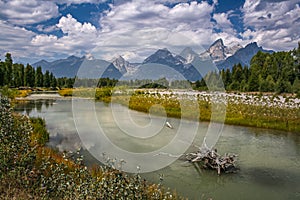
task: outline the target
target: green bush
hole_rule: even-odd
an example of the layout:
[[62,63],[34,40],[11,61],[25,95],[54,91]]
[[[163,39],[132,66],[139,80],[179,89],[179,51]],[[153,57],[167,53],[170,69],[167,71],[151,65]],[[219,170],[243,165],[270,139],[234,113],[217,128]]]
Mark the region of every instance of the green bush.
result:
[[[75,153],[62,154],[44,146],[49,139],[49,135],[45,128],[45,121],[40,118],[29,118],[25,116],[18,115],[13,113],[8,98],[0,98],[0,195],[0,199],[101,199],[179,199],[175,192],[164,189],[161,185],[153,184],[149,184],[138,175],[129,175],[109,167],[105,167],[97,166],[92,169],[88,169],[84,166],[82,157]],[[107,160],[108,164],[112,163]]]

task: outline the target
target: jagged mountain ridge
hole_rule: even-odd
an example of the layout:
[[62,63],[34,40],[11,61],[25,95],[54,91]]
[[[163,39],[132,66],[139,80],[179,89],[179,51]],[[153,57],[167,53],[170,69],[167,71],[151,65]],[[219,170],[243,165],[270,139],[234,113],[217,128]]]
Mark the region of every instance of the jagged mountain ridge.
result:
[[203,59],[212,59],[212,61],[216,64],[217,64],[223,61],[230,56],[231,56],[242,47],[240,44],[235,45],[231,47],[225,46],[223,40],[221,39],[217,39],[206,51],[200,54],[200,57]]
[[61,59],[50,62],[43,60],[37,62],[31,65],[36,68],[36,67],[41,66],[43,72],[47,71],[51,72],[57,77],[75,77],[76,74],[78,70],[85,58],[83,57],[69,56],[69,57],[65,59]]
[[83,57],[69,56],[69,57],[65,59],[61,59],[50,62],[43,60],[39,61],[31,65],[36,68],[36,67],[41,66],[44,73],[46,71],[52,72],[55,77],[66,77],[71,78],[76,76],[80,67],[84,64],[89,64],[89,68],[87,68],[90,73],[90,77],[88,78],[99,78],[92,74],[100,74],[96,72],[99,71],[99,67],[104,66],[106,67],[106,70],[101,73],[101,77],[115,78],[116,79],[120,78],[123,74],[116,68],[114,64],[101,60],[93,59],[90,57]]
[[128,66],[129,68],[130,63],[123,58],[122,56],[117,56],[119,57],[114,58],[112,62],[113,65],[123,74],[125,74],[127,71]]
[[144,60],[143,64],[147,64],[151,63],[160,64],[164,66],[167,66],[181,74],[186,80],[194,81],[198,80],[202,77],[195,67],[190,63],[185,62],[187,61],[187,60],[181,56],[173,56],[171,52],[167,49],[159,49],[153,54]]
[[241,48],[235,52],[236,53],[231,56],[230,56],[223,61],[218,63],[217,64],[218,68],[221,69],[227,69],[227,68],[231,69],[234,65],[239,63],[243,66],[250,66],[250,62],[253,56],[257,54],[260,51],[268,53],[272,53],[275,51],[270,50],[266,50],[261,47],[258,46],[256,42],[254,42],[247,45],[243,48]]
[[[102,77],[114,78],[125,77],[129,79],[133,77],[138,73],[149,73],[153,74],[151,77],[159,76],[161,79],[162,74],[158,71],[151,73],[151,64],[157,64],[153,68],[157,69],[167,66],[178,73],[183,77],[191,81],[199,80],[210,71],[218,68],[223,69],[232,68],[234,64],[240,63],[244,66],[245,65],[249,66],[252,57],[259,51],[271,53],[274,51],[265,50],[261,47],[258,47],[257,43],[251,43],[243,47],[237,45],[230,47],[225,46],[222,39],[218,39],[204,52],[199,54],[193,51],[193,49],[189,47],[185,48],[179,55],[173,55],[167,48],[158,50],[148,57],[141,63],[132,64],[127,61],[121,56],[119,56],[113,59],[108,66],[106,71],[102,73]],[[51,62],[43,60],[33,64],[34,67],[41,66],[44,72],[47,70],[53,73],[57,77],[75,77],[80,67],[85,60],[95,60],[91,57],[81,57],[71,56],[65,59],[61,59]],[[173,73],[170,75],[167,70],[164,70],[165,76],[171,79],[180,77]],[[87,69],[97,74],[97,69],[92,66]],[[146,64],[148,68],[144,67],[140,67]],[[140,71],[146,69],[147,70],[143,72]]]

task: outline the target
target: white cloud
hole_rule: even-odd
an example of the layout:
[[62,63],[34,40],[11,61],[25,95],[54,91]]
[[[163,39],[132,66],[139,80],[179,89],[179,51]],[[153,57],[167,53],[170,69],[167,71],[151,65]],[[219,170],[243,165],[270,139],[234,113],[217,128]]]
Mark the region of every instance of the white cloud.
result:
[[192,22],[200,19],[209,17],[210,19],[209,14],[212,12],[213,8],[213,7],[206,2],[198,3],[194,1],[195,2],[187,3],[181,3],[176,5],[176,6],[169,10],[169,14],[171,19],[180,20],[186,20]]
[[58,24],[56,26],[62,30],[62,32],[69,35],[82,36],[85,34],[96,34],[97,31],[95,26],[94,26],[90,23],[88,23],[84,22],[83,24],[79,22],[69,14],[65,17],[66,16],[61,17]]
[[[189,2],[192,0],[150,0],[154,3],[165,4],[170,4],[185,3]],[[119,5],[130,1],[131,0],[113,0],[113,4],[115,5]]]
[[58,4],[69,4],[67,5],[73,4],[77,4],[88,3],[99,4],[107,1],[109,0],[56,0],[54,1]]
[[57,36],[51,35],[38,35],[34,37],[31,42],[34,45],[39,46],[43,46],[51,44],[57,42],[58,39]]
[[5,1],[1,0],[0,3],[0,16],[5,20],[13,24],[22,25],[28,24],[32,24],[44,21],[50,19],[59,15],[58,8],[58,7],[55,3],[51,1],[31,0],[13,0]]
[[211,21],[211,14],[215,7],[204,1],[200,3],[195,2],[187,3],[180,3],[171,8],[153,1],[141,0],[132,0],[134,1],[124,3],[120,5],[113,5],[110,11],[100,19],[101,32],[101,36],[98,41],[98,45],[101,50],[98,54],[105,55],[109,55],[109,51],[121,53],[130,50],[136,59],[139,54],[141,59],[145,58],[145,52],[153,52],[153,50],[166,47],[178,54],[185,46],[191,46],[200,51],[203,50],[202,46],[207,46],[216,39],[217,35],[214,35],[213,30],[215,23]]
[[4,21],[0,20],[0,40],[1,54],[3,54],[7,52],[11,52],[12,53],[14,57],[18,57],[24,55],[28,49],[28,45],[30,42],[31,38],[35,35],[34,33],[23,28],[18,27],[11,25]]
[[[54,57],[58,55],[76,55],[81,56],[87,53],[92,52],[96,58],[110,59],[119,54],[133,62],[142,60],[159,48],[168,48],[175,53],[179,53],[184,47],[189,46],[199,53],[218,38],[223,38],[225,45],[232,45],[238,43],[244,45],[249,42],[256,41],[264,47],[276,50],[280,49],[289,50],[297,46],[299,39],[300,16],[299,18],[300,9],[295,0],[285,1],[270,1],[246,0],[242,10],[244,19],[245,29],[240,35],[243,39],[237,38],[238,34],[230,20],[231,12],[223,13],[214,13],[217,0],[210,4],[206,1],[196,2],[173,0],[134,0],[130,1],[118,0],[111,7],[101,18],[99,22],[99,29],[87,22],[80,22],[71,15],[62,16],[56,25],[47,26],[41,22],[36,28],[45,34],[38,34],[20,27],[21,26],[39,22],[59,16],[57,4],[79,4],[85,2],[100,3],[105,0],[64,0],[60,1],[22,0],[2,1],[0,3],[1,8],[11,7],[11,9],[1,9],[0,15],[3,19],[0,23],[0,39],[1,53],[9,51],[16,56],[28,56],[32,58],[43,57]],[[49,33],[59,30],[64,34],[60,37],[44,33]],[[171,7],[165,6],[169,3],[175,5]],[[214,28],[220,29],[215,33]]]
[[40,24],[41,25],[37,25],[36,27],[38,31],[42,32],[47,33],[59,30],[59,29],[56,25],[48,26],[47,26]]
[[46,57],[50,58],[58,54],[63,55],[76,55],[81,56],[85,54],[91,50],[95,45],[98,35],[97,31],[95,27],[89,23],[80,23],[70,15],[65,16],[67,17],[62,16],[57,25],[56,24],[57,28],[61,29],[64,34],[63,36],[59,38],[55,35],[37,34],[35,33],[0,20],[0,37],[1,55],[7,52],[11,52],[14,57],[29,57],[34,60],[40,59],[42,57]]
[[228,18],[228,14],[226,13],[215,13],[213,16],[213,17],[216,21],[220,29],[221,28],[231,28],[233,26],[229,19]]
[[280,1],[271,1],[267,0],[263,1],[257,0],[246,0],[242,10],[244,14],[244,22],[246,29],[242,36],[246,39],[256,41],[261,45],[267,48],[278,50],[289,50],[297,46],[297,44],[300,39],[299,31],[300,23],[300,15],[299,0]]
[[84,54],[94,47],[94,43],[97,37],[97,31],[95,27],[89,23],[81,23],[79,22],[69,14],[65,18],[65,16],[61,17],[58,24],[56,26],[61,29],[64,34],[61,38],[53,35],[37,35],[31,40],[31,44],[37,48],[38,48],[39,52],[45,52],[52,53],[61,52],[65,54],[80,55]]

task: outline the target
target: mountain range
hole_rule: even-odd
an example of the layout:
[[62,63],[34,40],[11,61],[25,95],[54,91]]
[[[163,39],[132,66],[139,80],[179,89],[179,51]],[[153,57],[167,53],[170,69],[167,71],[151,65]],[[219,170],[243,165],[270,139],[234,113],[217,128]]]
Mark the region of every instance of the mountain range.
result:
[[222,39],[217,39],[205,52],[199,53],[194,52],[190,47],[185,48],[179,55],[174,55],[167,49],[159,49],[147,58],[141,63],[130,63],[121,56],[116,57],[110,62],[100,60],[85,56],[81,57],[71,56],[65,59],[61,59],[51,62],[44,60],[32,64],[33,67],[41,66],[44,72],[47,70],[53,73],[57,77],[75,77],[79,72],[83,72],[82,67],[86,72],[80,74],[87,78],[95,78],[106,77],[118,79],[122,77],[122,79],[157,79],[165,77],[170,80],[179,79],[186,79],[191,81],[195,81],[206,75],[209,71],[213,71],[217,69],[231,69],[234,64],[240,63],[244,66],[249,66],[252,57],[259,51],[271,53],[274,51],[262,49],[264,48],[258,46],[256,42],[248,44],[244,47],[238,44],[230,47],[225,46]]

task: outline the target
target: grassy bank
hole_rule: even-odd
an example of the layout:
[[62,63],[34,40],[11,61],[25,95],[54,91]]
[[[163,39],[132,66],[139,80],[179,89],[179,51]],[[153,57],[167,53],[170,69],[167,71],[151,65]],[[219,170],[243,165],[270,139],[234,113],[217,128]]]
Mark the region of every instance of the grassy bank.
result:
[[[290,107],[279,105],[269,106],[273,102],[268,102],[264,105],[252,104],[238,100],[231,97],[227,100],[225,124],[248,126],[273,129],[293,132],[300,133],[300,112],[299,105],[294,107]],[[122,96],[118,96],[114,97],[114,101],[128,106],[132,109],[148,113],[151,106],[159,104],[163,106],[168,116],[179,118],[181,117],[186,118],[195,119],[196,115],[199,114],[199,121],[211,121],[212,105],[210,97],[206,98],[198,97],[197,102],[198,102],[198,109],[199,113],[195,112],[195,106],[193,106],[196,101],[191,101],[191,104],[187,107],[185,107],[185,116],[181,116],[181,109],[182,105],[180,105],[178,98],[171,95],[143,94],[139,94],[131,95],[130,97]],[[220,119],[214,118],[217,122]],[[256,101],[260,101],[259,97]]]
[[15,99],[17,97],[25,97],[29,95],[29,94],[33,91],[29,89],[19,90],[14,88],[10,88],[6,86],[0,88],[0,92],[2,95],[7,97],[11,99]]
[[103,88],[98,88],[94,89],[90,88],[75,88],[77,89],[69,88],[65,88],[58,91],[59,95],[66,97],[72,97],[70,96],[77,97],[90,98],[103,101],[105,102],[109,102],[111,101],[112,89],[114,88],[110,87],[101,87]]
[[33,119],[13,113],[8,100],[5,98],[0,98],[0,178],[0,199],[121,199],[181,199],[176,193],[164,188],[158,184],[151,184],[144,180],[138,175],[129,175],[108,167],[96,166],[90,169],[86,168],[83,164],[82,158],[75,153],[60,153],[44,146],[49,139],[49,135],[45,128],[45,124],[44,120],[37,118]]
[[[167,90],[130,90],[130,92],[126,91],[117,90],[118,92],[113,93],[111,88],[99,88],[95,90],[93,89],[69,89],[60,91],[61,95],[66,96],[73,95],[93,98],[107,102],[111,101],[122,104],[129,107],[131,109],[147,113],[150,112],[160,115],[166,113],[167,116],[177,118],[198,119],[200,121],[210,121],[211,119],[212,110],[211,95],[195,94],[197,95],[189,95],[183,94],[179,95],[171,91],[165,92]],[[226,124],[247,126],[280,130],[300,133],[300,107],[299,102],[295,102],[295,98],[291,96],[266,95],[258,94],[226,94],[227,96],[221,98],[226,98],[226,117],[225,122]],[[218,121],[218,116],[214,118],[217,122]],[[199,105],[194,105],[196,101]],[[183,109],[185,113],[181,113]]]

